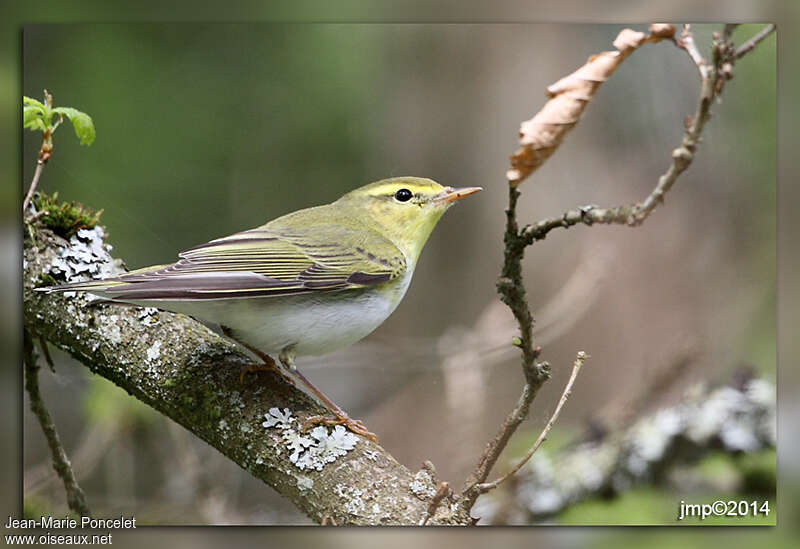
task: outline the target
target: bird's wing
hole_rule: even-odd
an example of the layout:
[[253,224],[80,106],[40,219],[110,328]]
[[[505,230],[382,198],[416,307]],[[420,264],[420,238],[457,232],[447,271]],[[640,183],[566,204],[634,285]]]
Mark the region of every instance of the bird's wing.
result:
[[395,245],[375,232],[332,224],[314,227],[314,231],[268,225],[212,241],[181,253],[177,263],[140,269],[112,279],[71,284],[50,289],[56,291],[84,290],[122,301],[159,300],[194,300],[259,297],[360,288],[394,280],[405,270],[405,256]]

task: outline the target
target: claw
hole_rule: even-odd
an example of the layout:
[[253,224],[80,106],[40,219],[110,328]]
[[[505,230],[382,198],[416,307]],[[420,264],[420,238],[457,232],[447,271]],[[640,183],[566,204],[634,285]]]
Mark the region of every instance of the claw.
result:
[[301,428],[302,432],[307,432],[312,426],[321,424],[327,426],[340,425],[344,425],[347,429],[356,434],[364,437],[376,443],[378,442],[378,437],[367,429],[365,424],[362,421],[353,419],[343,413],[340,415],[327,416],[321,415],[312,416],[305,420]]
[[256,364],[252,363],[242,369],[240,375],[240,383],[245,384],[245,376],[250,373],[256,374],[259,372],[272,372],[277,374],[281,377],[289,382],[294,386],[296,385],[293,379],[282,372],[278,366],[274,363],[264,362],[260,364]]
[[242,369],[240,373],[240,384],[245,384],[245,378],[247,374],[256,374],[262,371],[273,371],[273,368],[265,364],[254,364],[252,363]]

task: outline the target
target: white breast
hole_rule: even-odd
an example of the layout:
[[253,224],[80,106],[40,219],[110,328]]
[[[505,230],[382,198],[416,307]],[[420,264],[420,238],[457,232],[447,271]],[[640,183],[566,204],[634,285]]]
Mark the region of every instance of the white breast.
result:
[[376,329],[395,309],[405,294],[411,281],[411,273],[407,271],[400,280],[394,283],[390,292],[381,287],[316,294],[304,294],[273,297],[190,302],[152,303],[148,305],[184,313],[206,321],[226,326],[233,331],[234,337],[266,353],[274,355],[293,344],[297,355],[318,355],[328,353],[355,343]]

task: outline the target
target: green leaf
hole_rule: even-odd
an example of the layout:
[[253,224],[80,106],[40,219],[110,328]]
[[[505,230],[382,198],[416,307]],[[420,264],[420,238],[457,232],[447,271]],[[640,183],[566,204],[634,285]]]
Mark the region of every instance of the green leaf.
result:
[[90,116],[76,109],[68,107],[58,107],[52,109],[54,113],[64,114],[69,118],[73,125],[76,135],[79,139],[82,145],[91,145],[95,139],[96,135],[94,124]]
[[23,108],[23,127],[36,131],[36,130],[43,131],[46,129],[47,125],[44,120],[45,114],[44,109],[38,105],[28,105]]
[[44,112],[45,106],[45,105],[37,100],[30,98],[26,96],[23,96],[23,105],[28,106],[39,106]]

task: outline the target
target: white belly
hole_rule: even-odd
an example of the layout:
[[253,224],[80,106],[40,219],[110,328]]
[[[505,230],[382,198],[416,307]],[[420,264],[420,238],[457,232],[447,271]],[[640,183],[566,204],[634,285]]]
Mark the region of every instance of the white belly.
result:
[[404,295],[410,283],[411,275],[407,272],[401,280],[393,283],[391,293],[380,287],[315,294],[222,300],[163,302],[152,301],[140,304],[183,313],[205,321],[225,326],[231,330],[234,337],[267,354],[277,354],[286,347],[293,346],[297,355],[318,355],[328,353],[355,343],[376,329],[395,309]]

